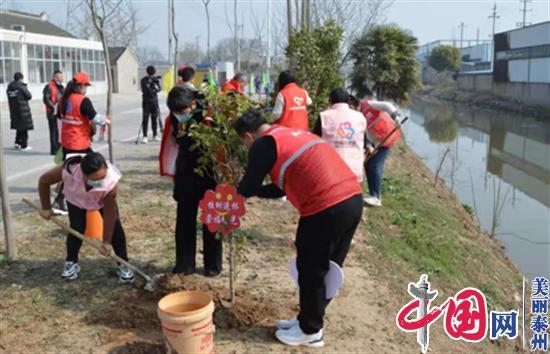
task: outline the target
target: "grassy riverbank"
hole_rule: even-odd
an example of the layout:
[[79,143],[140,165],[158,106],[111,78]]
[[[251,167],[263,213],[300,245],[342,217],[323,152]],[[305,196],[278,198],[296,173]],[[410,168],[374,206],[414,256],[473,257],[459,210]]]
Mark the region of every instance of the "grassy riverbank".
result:
[[[406,291],[408,282],[416,282],[422,273],[428,274],[432,287],[439,291],[435,306],[468,285],[484,290],[490,309],[509,310],[521,308],[521,274],[506,257],[499,244],[479,231],[479,227],[442,182],[434,186],[434,177],[418,156],[402,143],[395,148],[387,165],[382,208],[366,209],[345,266],[346,280],[344,288],[328,309],[325,333],[326,348],[311,352],[419,352],[415,334],[399,332],[395,324],[395,314],[410,299]],[[0,260],[0,350],[7,353],[39,352],[162,353],[162,336],[154,309],[160,293],[149,294],[140,289],[116,284],[113,264],[84,245],[81,254],[82,278],[66,284],[59,279],[64,257],[64,239],[61,231],[30,213],[19,213],[14,217],[20,252],[18,260]],[[287,239],[293,238],[298,217],[292,207],[286,202],[252,199],[247,202],[248,211],[239,234],[246,239],[246,251],[242,254],[237,283],[237,305],[231,321],[220,310],[216,316],[217,331],[215,336],[217,352],[297,352],[278,343],[273,336],[275,319],[296,313],[297,307],[297,291],[288,274],[287,264],[292,255],[287,246]],[[169,272],[174,261],[175,204],[171,197],[171,182],[157,178],[156,146],[132,145],[118,151],[127,151],[117,161],[124,175],[119,191],[122,220],[127,233],[130,258],[150,273]],[[435,353],[483,352],[489,353],[516,352],[521,341],[511,342],[505,339],[474,344],[451,340],[443,333],[443,322],[441,318],[430,329],[430,350]],[[210,279],[197,274],[182,280],[173,287],[200,288],[219,293],[226,292],[228,272],[224,271],[221,277]]]
[[462,104],[484,110],[489,109],[499,111],[503,111],[517,113],[541,119],[550,119],[550,109],[537,105],[531,105],[509,98],[494,95],[488,92],[469,91],[459,90],[455,82],[447,82],[445,83],[430,85],[424,85],[422,89],[416,91],[413,95],[424,100],[438,100],[452,102],[458,104]]

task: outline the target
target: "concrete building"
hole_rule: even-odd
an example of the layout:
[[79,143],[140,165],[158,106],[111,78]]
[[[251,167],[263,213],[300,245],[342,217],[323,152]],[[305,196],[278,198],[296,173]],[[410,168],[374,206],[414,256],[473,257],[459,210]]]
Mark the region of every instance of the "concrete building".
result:
[[136,55],[128,47],[109,47],[109,56],[113,81],[113,91],[116,93],[133,93],[140,90],[138,73],[139,71],[139,61]]
[[101,42],[77,38],[59,27],[49,22],[45,14],[38,15],[14,11],[0,11],[0,101],[6,101],[6,85],[13,80],[13,74],[18,71],[22,72],[33,96],[33,100],[41,100],[42,90],[44,86],[50,79],[54,70],[60,70],[64,72],[66,80],[70,80],[74,72],[83,71],[88,73],[93,84],[88,90],[89,94],[103,93],[107,91],[106,75]]
[[457,77],[458,88],[465,90],[490,92],[501,97],[509,97],[520,103],[537,104],[550,108],[550,21],[495,34],[494,39],[494,65],[492,71],[484,72],[462,73]]

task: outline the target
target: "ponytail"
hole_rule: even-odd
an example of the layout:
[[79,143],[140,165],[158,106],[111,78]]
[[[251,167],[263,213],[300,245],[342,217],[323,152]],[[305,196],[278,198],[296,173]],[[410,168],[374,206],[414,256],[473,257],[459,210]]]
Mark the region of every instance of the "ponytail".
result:
[[61,100],[58,112],[61,117],[63,117],[66,115],[67,111],[68,102],[71,94],[75,92],[77,92],[77,86],[76,82],[73,81],[75,80],[72,80],[68,82],[63,94]]

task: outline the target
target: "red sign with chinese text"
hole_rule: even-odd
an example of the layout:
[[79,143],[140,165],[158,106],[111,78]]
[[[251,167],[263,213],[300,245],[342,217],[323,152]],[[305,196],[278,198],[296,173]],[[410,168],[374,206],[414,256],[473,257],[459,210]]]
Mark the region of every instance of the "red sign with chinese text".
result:
[[203,224],[207,225],[209,231],[213,233],[220,232],[224,235],[240,227],[240,218],[246,213],[244,198],[238,194],[234,186],[227,184],[221,184],[216,186],[216,191],[208,190],[198,205],[202,212],[200,219]]

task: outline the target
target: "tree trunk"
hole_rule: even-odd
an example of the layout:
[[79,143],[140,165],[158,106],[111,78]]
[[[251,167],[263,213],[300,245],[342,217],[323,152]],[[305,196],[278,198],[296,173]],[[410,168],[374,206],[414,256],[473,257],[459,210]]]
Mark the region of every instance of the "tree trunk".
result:
[[12,229],[11,218],[11,210],[9,202],[9,192],[5,170],[3,144],[1,124],[0,125],[0,196],[2,199],[2,205],[3,221],[5,237],[6,249],[6,253],[8,257],[13,258],[17,256],[17,246],[14,237]]
[[[104,33],[102,28],[100,32],[100,37],[103,45],[105,65],[106,67],[108,88],[107,95],[106,110],[106,114],[108,118],[112,118],[111,111],[112,113],[112,107],[113,81],[109,54],[107,41]],[[112,164],[115,163],[113,147],[113,123],[111,119],[111,122],[108,126],[108,147],[109,159]]]
[[205,3],[205,9],[207,20],[207,55],[208,63],[211,68],[212,64],[210,49],[210,32],[211,34],[210,25],[210,18],[209,14],[208,5],[209,4]]
[[230,283],[230,300],[232,304],[234,304],[235,296],[235,263],[234,265],[235,259],[235,245],[234,236],[230,233],[229,235],[228,233],[230,245],[229,263]]
[[174,71],[173,78],[174,78],[173,82],[174,86],[176,85],[177,81],[177,74],[178,68],[177,64],[178,44],[178,37],[175,28],[175,17],[174,0],[170,0],[171,12],[171,17],[169,20],[171,23],[171,29],[172,31],[171,36],[172,36],[174,40],[174,44],[173,63]]
[[239,27],[238,21],[237,4],[237,0],[234,0],[234,31],[235,31],[234,35],[235,57],[235,61],[236,71],[239,72],[241,71],[240,48]]
[[290,40],[293,31],[292,16],[292,5],[291,0],[287,0],[287,19],[288,37],[289,42]]

